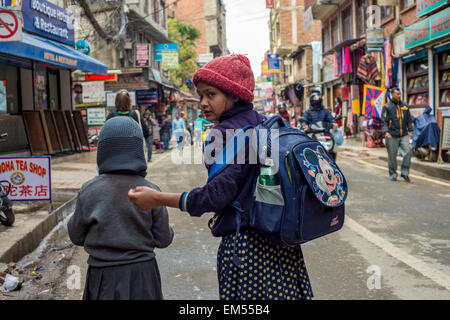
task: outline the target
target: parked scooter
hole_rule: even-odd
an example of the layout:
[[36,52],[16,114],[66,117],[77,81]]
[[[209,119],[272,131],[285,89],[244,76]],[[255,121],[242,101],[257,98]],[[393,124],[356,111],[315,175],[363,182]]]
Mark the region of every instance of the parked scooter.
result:
[[[333,127],[333,123],[325,121],[319,121],[308,126],[310,127],[306,130],[300,129],[313,139],[316,140],[322,144],[327,152],[330,154],[334,161],[335,161],[337,157],[337,152],[333,149],[335,149],[336,143],[331,131]],[[302,117],[299,118],[299,123],[302,123],[306,121],[306,119]],[[342,116],[338,116],[334,119],[337,121],[342,119]]]
[[[15,218],[12,207],[12,201],[8,198],[11,188],[11,182],[4,180],[0,182],[0,221],[3,225],[7,226],[11,226],[14,224]],[[4,142],[6,137],[7,137],[7,133],[5,133],[0,135],[0,142]]]

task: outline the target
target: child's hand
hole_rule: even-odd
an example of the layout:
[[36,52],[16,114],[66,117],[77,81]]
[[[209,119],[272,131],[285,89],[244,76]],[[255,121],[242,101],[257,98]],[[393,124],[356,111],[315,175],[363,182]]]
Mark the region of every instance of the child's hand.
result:
[[141,211],[146,211],[151,210],[159,206],[160,206],[157,200],[157,195],[158,197],[159,192],[155,190],[148,187],[137,187],[134,189],[130,189],[128,193],[131,202]]

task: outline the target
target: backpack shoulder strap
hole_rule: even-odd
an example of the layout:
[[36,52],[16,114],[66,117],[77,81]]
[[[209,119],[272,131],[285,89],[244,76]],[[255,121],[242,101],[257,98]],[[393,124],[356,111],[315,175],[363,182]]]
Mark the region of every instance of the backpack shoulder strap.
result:
[[208,172],[208,178],[207,182],[208,182],[227,166],[226,165],[230,164],[239,153],[245,145],[245,140],[240,139],[245,133],[249,129],[255,126],[249,125],[239,130],[226,144],[225,147],[217,156],[216,154],[216,159],[220,159],[220,162],[214,161],[211,165],[207,166]]

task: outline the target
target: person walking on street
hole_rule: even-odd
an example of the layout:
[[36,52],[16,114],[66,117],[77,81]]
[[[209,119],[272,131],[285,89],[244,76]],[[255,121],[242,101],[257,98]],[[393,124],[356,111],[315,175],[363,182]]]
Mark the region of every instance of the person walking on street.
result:
[[161,279],[155,255],[154,248],[166,248],[172,243],[174,233],[169,224],[169,217],[166,207],[160,206],[147,210],[138,210],[129,200],[126,193],[130,185],[144,185],[153,190],[160,190],[156,185],[145,179],[147,172],[147,167],[142,140],[143,136],[139,125],[128,117],[116,117],[105,122],[99,136],[97,159],[99,175],[84,184],[79,193],[74,213],[68,223],[68,233],[71,240],[75,245],[82,246],[89,255],[87,272],[83,300],[162,300]]
[[154,130],[154,126],[158,125],[157,124],[156,121],[152,119],[151,113],[147,110],[144,114],[144,122],[148,128],[149,130],[149,135],[146,141],[148,153],[148,162],[151,162],[152,154]]
[[183,141],[186,128],[185,123],[183,118],[180,118],[180,113],[178,113],[176,114],[176,118],[172,123],[172,132],[175,133],[177,142],[178,144],[178,149],[180,149],[180,151],[183,147]]
[[106,121],[112,118],[119,116],[127,116],[132,118],[141,125],[143,134],[145,141],[149,136],[149,129],[144,120],[143,116],[139,114],[135,111],[131,110],[131,106],[132,102],[128,91],[122,88],[116,95],[115,101],[115,105],[117,110],[112,112],[107,116]]
[[195,121],[195,128],[194,132],[195,138],[195,146],[200,147],[202,146],[202,134],[204,131],[204,124],[210,124],[212,123],[205,119],[204,120],[204,115],[202,114],[198,116],[198,117]]
[[392,181],[397,181],[397,153],[400,152],[400,154],[403,158],[401,169],[401,176],[406,182],[410,182],[409,174],[412,152],[410,142],[413,132],[413,121],[408,107],[401,99],[401,90],[397,87],[395,87],[390,90],[390,100],[383,107],[381,116],[382,124],[382,131],[385,137],[386,144],[388,155],[388,163],[390,179]]
[[[163,193],[144,187],[138,187],[129,191],[129,198],[141,210],[146,210],[163,205],[179,209],[194,217],[198,217],[208,212],[216,212],[209,224],[213,236],[222,238],[217,255],[217,273],[219,285],[219,296],[221,300],[268,299],[311,299],[312,291],[300,246],[286,247],[274,244],[266,237],[249,228],[247,220],[242,219],[239,229],[236,217],[236,209],[233,205],[238,201],[243,211],[249,210],[253,202],[253,183],[260,172],[260,164],[250,163],[250,147],[248,142],[245,146],[245,164],[229,163],[216,175],[203,186],[184,193]],[[239,130],[249,125],[258,126],[265,118],[253,109],[255,80],[249,61],[244,55],[232,55],[216,58],[194,73],[193,81],[200,97],[200,104],[207,121],[218,123],[213,130],[218,130],[207,140],[205,145],[215,145],[222,148],[226,145],[227,130]],[[236,235],[238,227],[240,232]]]
[[168,119],[166,114],[163,114],[162,119],[162,121],[160,129],[160,136],[162,139],[164,146],[164,151],[170,150],[169,149],[170,138],[171,136],[172,124],[170,119]]

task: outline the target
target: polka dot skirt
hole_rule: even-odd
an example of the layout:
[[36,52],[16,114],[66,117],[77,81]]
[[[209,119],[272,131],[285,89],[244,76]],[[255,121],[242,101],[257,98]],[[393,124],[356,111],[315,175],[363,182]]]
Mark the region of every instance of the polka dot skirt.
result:
[[221,300],[310,300],[313,296],[309,279],[300,246],[285,248],[269,242],[266,238],[252,231],[248,230],[239,234],[236,246],[236,252],[242,263],[238,268],[233,262],[233,248],[235,235],[223,237],[218,252],[218,268],[219,292]]

